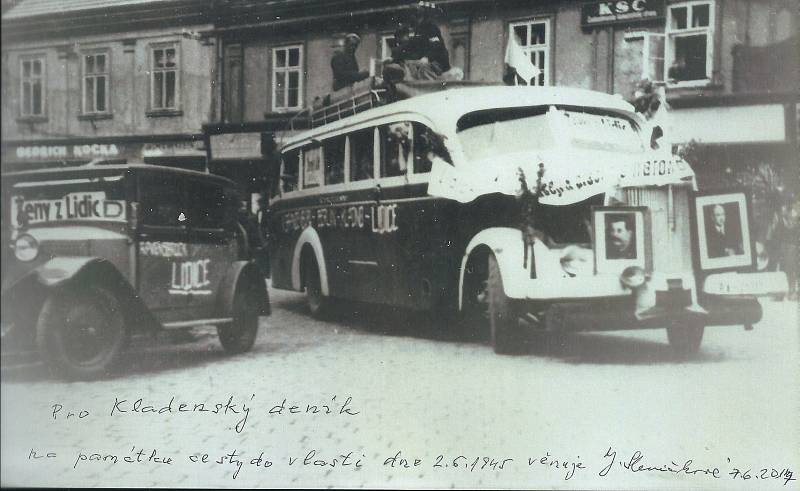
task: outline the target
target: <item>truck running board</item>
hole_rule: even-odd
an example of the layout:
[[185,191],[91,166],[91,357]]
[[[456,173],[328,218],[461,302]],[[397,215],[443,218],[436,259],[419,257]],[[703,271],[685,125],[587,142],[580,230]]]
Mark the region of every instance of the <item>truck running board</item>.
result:
[[226,318],[222,318],[200,319],[196,320],[172,322],[164,323],[162,325],[164,329],[174,329],[191,327],[203,325],[214,325],[225,324],[233,322],[233,318],[228,317]]

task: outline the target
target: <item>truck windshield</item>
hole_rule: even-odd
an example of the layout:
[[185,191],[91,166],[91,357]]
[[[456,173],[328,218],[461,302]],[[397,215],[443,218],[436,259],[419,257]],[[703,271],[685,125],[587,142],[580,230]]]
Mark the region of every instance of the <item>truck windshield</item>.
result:
[[622,152],[638,152],[643,150],[638,128],[635,122],[622,115],[599,110],[565,106],[540,106],[536,107],[494,109],[470,113],[460,118],[457,128],[459,139],[466,157],[473,161],[489,158],[495,155],[547,149],[560,145],[586,149]]

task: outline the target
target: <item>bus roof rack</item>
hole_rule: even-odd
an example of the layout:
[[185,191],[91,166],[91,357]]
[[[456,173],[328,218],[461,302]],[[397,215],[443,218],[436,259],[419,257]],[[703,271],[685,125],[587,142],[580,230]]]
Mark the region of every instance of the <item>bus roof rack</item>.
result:
[[385,82],[377,82],[375,78],[371,78],[314,100],[312,107],[299,112],[289,120],[287,125],[289,130],[301,129],[300,123],[307,121],[312,129],[359,113],[379,106],[421,95],[456,88],[498,85],[496,83],[461,81],[432,80],[428,81],[403,81],[392,84]]
[[386,99],[386,89],[371,89],[364,92],[354,94],[342,100],[328,104],[317,109],[312,109],[310,116],[310,124],[312,128],[324,125],[375,107],[389,103]]

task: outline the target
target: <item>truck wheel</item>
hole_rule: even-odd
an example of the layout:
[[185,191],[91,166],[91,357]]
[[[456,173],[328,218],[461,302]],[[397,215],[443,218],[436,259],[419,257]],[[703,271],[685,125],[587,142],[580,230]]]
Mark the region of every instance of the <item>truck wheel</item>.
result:
[[59,374],[71,379],[89,380],[98,378],[109,374],[127,341],[128,334],[119,299],[111,292],[99,286],[77,287],[70,291],[63,290],[51,293],[44,303],[37,322],[37,344],[40,352],[53,373]]
[[259,288],[248,288],[246,284],[237,286],[233,303],[233,322],[217,326],[217,331],[220,342],[226,352],[230,354],[237,354],[249,351],[252,347],[257,336],[259,320],[261,309],[261,303],[252,292],[258,292]]
[[307,305],[312,316],[319,319],[324,319],[328,312],[329,303],[328,298],[322,294],[320,274],[316,259],[312,258],[307,261],[307,266],[305,270],[305,292]]
[[491,345],[496,353],[503,354],[518,352],[521,347],[519,320],[515,303],[505,295],[501,273],[495,255],[489,255],[488,262],[488,290],[489,304],[488,308],[489,316]]
[[704,332],[704,323],[700,320],[683,318],[673,321],[667,328],[667,335],[669,343],[677,355],[683,356],[692,355],[698,352]]

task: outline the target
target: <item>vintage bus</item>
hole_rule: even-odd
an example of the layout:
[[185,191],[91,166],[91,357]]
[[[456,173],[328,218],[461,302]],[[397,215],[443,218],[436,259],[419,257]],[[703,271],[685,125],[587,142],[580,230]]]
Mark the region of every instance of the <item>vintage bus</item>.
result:
[[[267,215],[272,286],[305,292],[310,313],[322,316],[336,298],[456,314],[465,330],[485,330],[496,353],[512,352],[527,344],[530,332],[666,328],[669,343],[684,354],[697,351],[706,325],[751,325],[761,318],[757,297],[787,288],[782,274],[757,271],[745,193],[696,194],[694,175],[687,163],[667,149],[654,150],[646,122],[619,96],[569,88],[485,86],[441,89],[339,117],[292,137],[281,149],[280,182],[273,190]],[[706,251],[712,239],[702,227],[717,199],[727,209],[730,227],[738,226],[738,249],[724,258]]]

